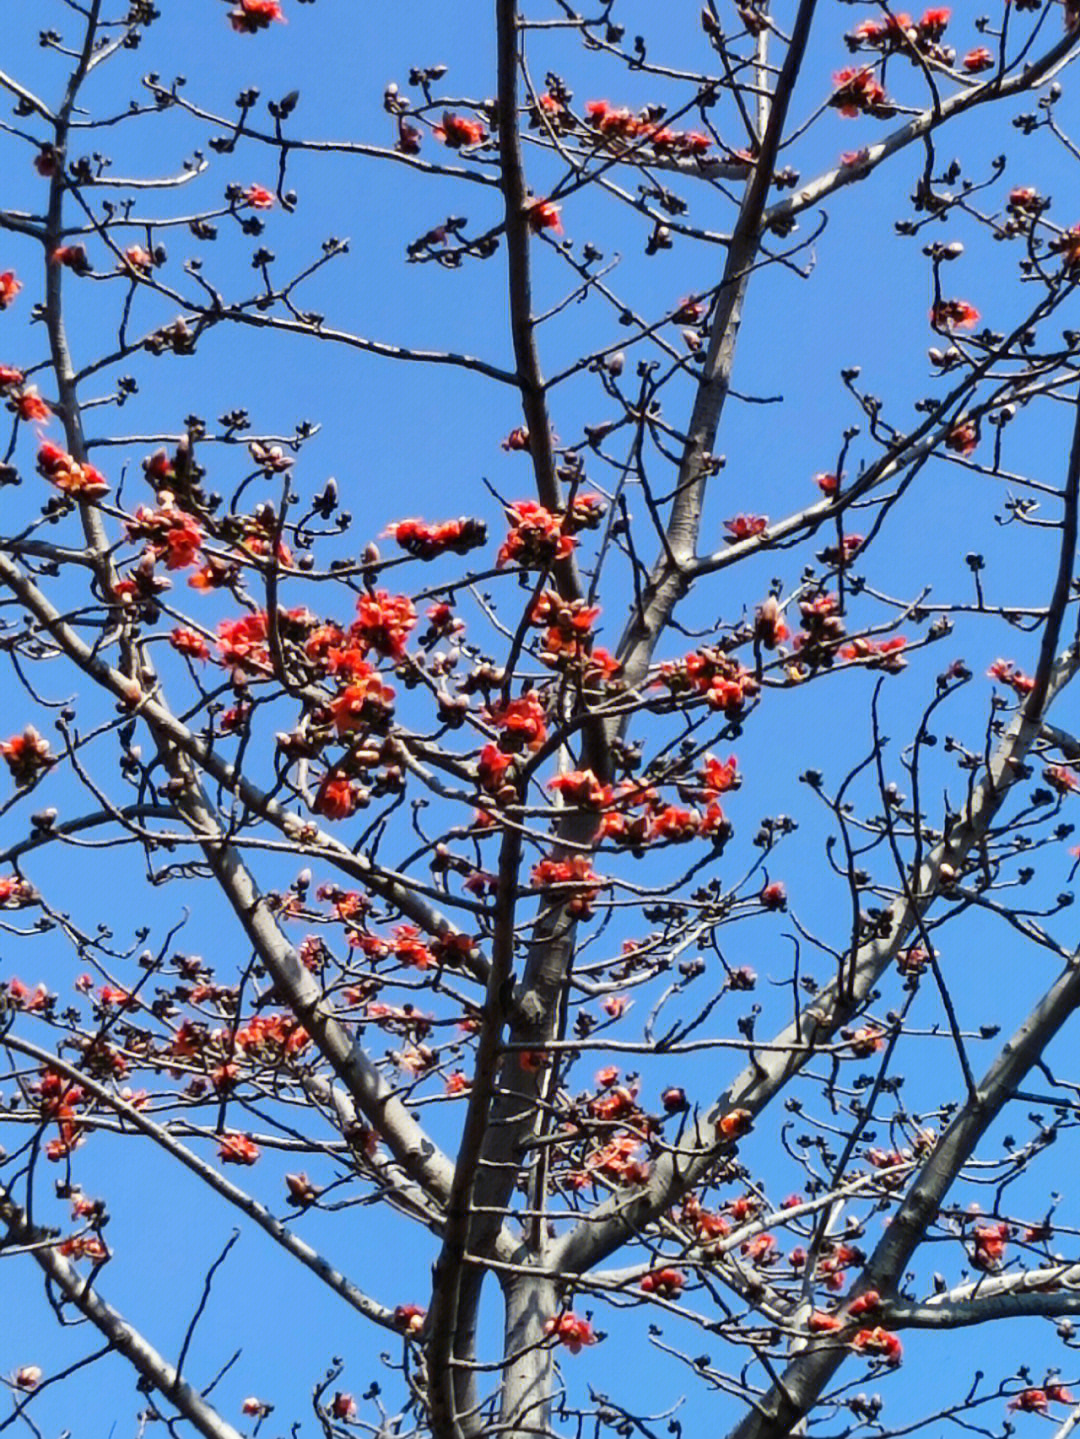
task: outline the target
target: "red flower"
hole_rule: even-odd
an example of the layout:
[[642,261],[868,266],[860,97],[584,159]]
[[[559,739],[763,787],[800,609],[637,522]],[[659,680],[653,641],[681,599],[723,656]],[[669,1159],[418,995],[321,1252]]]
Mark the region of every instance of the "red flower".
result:
[[234,1132],[224,1135],[218,1150],[219,1157],[223,1163],[232,1163],[244,1165],[253,1165],[260,1158],[260,1150],[250,1135]]
[[496,565],[500,568],[512,561],[526,568],[546,568],[551,562],[569,557],[575,543],[565,526],[564,519],[535,501],[526,500],[510,504],[505,508],[510,530],[496,558]]
[[917,23],[917,28],[922,36],[935,41],[940,39],[951,18],[951,9],[943,7],[927,9]]
[[429,561],[448,551],[461,555],[486,542],[487,534],[486,526],[480,519],[462,518],[430,525],[419,519],[409,519],[391,524],[384,533],[392,537],[401,548],[418,559]]
[[394,689],[384,686],[379,675],[372,669],[366,676],[358,677],[331,701],[330,708],[339,735],[383,723],[393,711]]
[[148,273],[153,268],[155,263],[154,256],[144,247],[136,244],[126,248],[123,253],[128,268],[140,274]]
[[664,1268],[659,1270],[655,1270],[644,1276],[640,1286],[642,1291],[649,1294],[655,1294],[659,1297],[668,1299],[676,1297],[684,1286],[685,1278],[681,1271],[673,1268]]
[[725,538],[727,543],[735,543],[762,533],[768,527],[768,517],[762,516],[740,514],[723,522],[723,528],[729,532]]
[[938,329],[972,328],[981,318],[979,311],[967,301],[956,299],[938,300],[931,310],[930,317],[932,325]]
[[331,1414],[334,1419],[347,1421],[355,1418],[357,1414],[357,1405],[352,1395],[336,1391],[331,1406]]
[[962,420],[953,425],[945,440],[946,448],[965,457],[973,453],[978,445],[980,437],[977,421],[969,420]]
[[606,796],[606,789],[591,770],[567,772],[548,781],[547,788],[561,794],[568,804],[595,809],[604,803]]
[[434,128],[435,137],[450,148],[457,149],[478,145],[487,139],[487,130],[481,122],[465,118],[449,112],[444,112],[442,124]]
[[30,386],[13,397],[13,404],[16,412],[22,420],[30,422],[46,422],[51,418],[52,412],[50,406],[40,396],[36,387]]
[[47,442],[39,448],[37,459],[38,469],[41,474],[63,492],[81,500],[92,500],[106,493],[109,487],[100,472],[91,464],[79,464],[73,457],[58,446]]
[[489,709],[488,716],[492,724],[503,732],[500,747],[513,752],[525,746],[534,751],[539,750],[547,738],[545,709],[541,701],[533,691],[516,699],[498,702]]
[[1043,768],[1043,780],[1061,796],[1072,793],[1080,793],[1080,777],[1074,768],[1064,765],[1053,765]]
[[239,0],[238,4],[229,12],[228,16],[232,28],[236,33],[253,34],[269,27],[272,22],[286,23],[279,0]]
[[372,649],[385,657],[397,660],[404,656],[408,636],[416,623],[416,611],[410,599],[403,595],[391,595],[383,589],[374,593],[361,596],[357,603],[357,618],[350,630],[350,636],[366,650]]
[[356,807],[356,796],[354,784],[347,777],[336,774],[329,774],[323,779],[312,805],[313,812],[323,815],[332,820],[340,820],[346,818],[353,813]]
[[547,1319],[544,1331],[570,1350],[571,1354],[578,1354],[584,1346],[591,1345],[597,1342],[597,1338],[589,1322],[571,1313],[567,1313]]
[[894,1366],[900,1364],[902,1357],[902,1345],[899,1337],[879,1326],[858,1330],[851,1342],[853,1349],[858,1353],[872,1357],[884,1359],[887,1363]]
[[728,1112],[716,1121],[715,1128],[718,1139],[729,1141],[742,1137],[753,1128],[753,1115],[748,1109],[738,1108]]
[[207,660],[210,656],[210,649],[204,637],[198,633],[189,629],[178,627],[173,630],[169,636],[170,643],[177,652],[194,659]]
[[15,389],[22,385],[24,380],[23,372],[12,366],[0,365],[0,394],[7,394],[10,390]]
[[525,212],[529,227],[535,234],[545,229],[551,229],[556,233],[562,233],[563,228],[560,219],[560,207],[550,200],[538,200],[527,205]]
[[786,907],[787,901],[786,888],[782,882],[776,881],[763,887],[758,897],[759,901],[765,909],[770,910],[783,911]]
[[84,275],[92,269],[85,246],[81,244],[59,246],[53,250],[49,260],[52,264],[61,265],[72,270],[75,274]]
[[876,79],[871,69],[865,67],[856,69],[844,69],[833,75],[834,91],[828,102],[831,107],[837,108],[843,117],[853,118],[860,114],[867,114],[879,118],[889,118],[894,112],[894,106],[888,101],[883,87]]
[[242,193],[242,199],[254,208],[266,210],[275,207],[275,198],[272,192],[257,184],[250,184]]
[[7,309],[12,303],[23,287],[21,282],[17,279],[13,271],[0,272],[0,311]]
[[1046,1414],[1048,1410],[1048,1395],[1043,1389],[1033,1388],[1025,1388],[1008,1405],[1008,1411],[1034,1412],[1042,1414]]
[[970,74],[976,74],[994,68],[996,61],[987,47],[980,46],[974,48],[965,54],[961,63],[964,70]]
[[545,889],[551,886],[573,887],[573,893],[565,901],[568,915],[588,919],[592,913],[592,904],[596,899],[601,878],[592,868],[588,856],[575,854],[568,860],[543,860],[534,866],[531,877],[532,885],[536,888]]
[[418,1334],[422,1328],[426,1315],[426,1310],[415,1304],[398,1305],[394,1311],[393,1317],[396,1325],[405,1332],[411,1334]]
[[1014,689],[1018,696],[1023,697],[1030,693],[1034,687],[1034,678],[1025,675],[1015,667],[1014,662],[999,658],[990,667],[987,672],[988,676],[999,680]]
[[836,1314],[816,1310],[811,1312],[807,1322],[808,1329],[812,1333],[820,1333],[833,1332],[843,1327],[843,1320]]
[[21,787],[32,783],[43,771],[56,763],[56,758],[50,754],[48,743],[33,726],[27,726],[23,733],[0,743],[0,754],[6,762],[17,786]]
[[1004,1261],[1006,1245],[1011,1235],[1011,1228],[1005,1221],[989,1225],[976,1225],[973,1231],[973,1248],[970,1258],[973,1266],[985,1272],[993,1272],[999,1269]]
[[515,451],[529,451],[530,445],[529,430],[525,427],[517,427],[506,436],[501,443],[501,448],[508,452]]

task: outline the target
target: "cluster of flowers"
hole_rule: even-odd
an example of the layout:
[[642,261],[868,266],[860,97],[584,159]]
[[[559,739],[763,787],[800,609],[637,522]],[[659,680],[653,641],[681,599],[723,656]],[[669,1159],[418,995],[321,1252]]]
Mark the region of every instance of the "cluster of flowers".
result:
[[43,399],[35,386],[25,386],[23,373],[15,367],[0,364],[0,395],[7,399],[9,408],[22,420],[27,422],[44,423],[48,422],[53,412],[47,402]]
[[587,493],[575,496],[566,512],[553,512],[537,502],[529,500],[514,502],[506,506],[509,533],[498,553],[496,563],[499,568],[512,563],[528,569],[543,569],[571,554],[575,546],[575,535],[584,529],[595,529],[601,522],[606,509],[599,495]]
[[951,17],[949,8],[932,8],[928,10],[915,22],[909,14],[899,13],[862,21],[844,36],[851,52],[867,49],[888,53],[915,49],[925,53],[941,40]]
[[702,156],[711,148],[712,140],[708,134],[694,131],[678,131],[663,125],[654,111],[648,109],[636,115],[627,108],[614,108],[605,100],[589,100],[585,107],[588,123],[594,133],[608,146],[620,148],[631,145],[649,145],[656,154],[681,158]]
[[588,607],[584,600],[564,601],[552,591],[544,591],[535,601],[529,613],[529,624],[545,630],[539,653],[540,660],[551,668],[574,669],[582,673],[586,681],[594,683],[610,680],[618,674],[621,665],[605,648],[592,645],[592,627],[600,612],[599,607]]
[[992,663],[987,672],[988,676],[999,681],[1011,688],[1021,698],[1025,698],[1034,688],[1034,678],[1023,674],[1012,661],[1000,658]]
[[755,677],[739,662],[715,647],[706,646],[678,661],[661,664],[657,683],[667,689],[674,698],[695,692],[704,697],[710,709],[722,711],[730,720],[741,716],[747,702],[756,696],[760,687]]
[[51,754],[49,744],[32,725],[28,725],[22,733],[0,743],[0,754],[6,763],[16,785],[21,788],[33,784],[49,768],[57,763],[57,757]]
[[854,118],[861,114],[881,119],[891,118],[895,113],[895,105],[887,97],[884,88],[869,67],[841,69],[833,75],[834,90],[828,101],[829,106],[837,109],[841,115],[847,118]]
[[447,552],[462,555],[486,543],[487,531],[485,523],[479,519],[463,517],[455,520],[431,524],[419,519],[412,518],[390,524],[384,533],[391,538],[408,554],[423,561],[429,561]]
[[108,492],[109,486],[101,473],[91,464],[78,462],[62,448],[47,441],[39,449],[37,459],[38,469],[42,476],[64,493],[81,501],[91,501],[99,498]]

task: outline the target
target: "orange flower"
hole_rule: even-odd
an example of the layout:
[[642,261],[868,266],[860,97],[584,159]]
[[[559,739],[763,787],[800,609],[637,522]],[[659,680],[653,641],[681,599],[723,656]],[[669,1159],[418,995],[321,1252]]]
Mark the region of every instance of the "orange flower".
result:
[[994,68],[996,61],[987,47],[980,46],[974,48],[965,54],[961,63],[964,70],[970,74],[976,74]]
[[450,148],[457,149],[478,145],[487,139],[487,130],[481,122],[465,118],[449,112],[444,112],[441,125],[434,128],[433,132],[436,138]]
[[29,422],[46,422],[52,417],[52,410],[46,401],[42,399],[36,387],[29,386],[13,397],[14,408],[20,419]]
[[589,1322],[571,1313],[550,1317],[545,1324],[545,1332],[570,1350],[571,1354],[578,1354],[583,1347],[599,1342]]
[[880,1326],[861,1329],[852,1337],[851,1346],[856,1352],[873,1358],[880,1358],[892,1366],[900,1365],[902,1357],[902,1345],[899,1337]]
[[7,309],[12,303],[23,287],[13,271],[0,272],[0,311]]
[[45,770],[57,762],[50,752],[48,743],[33,726],[27,726],[23,733],[0,743],[0,755],[6,762],[17,786],[21,787],[30,784]]
[[248,1135],[233,1131],[223,1136],[218,1153],[222,1163],[232,1163],[244,1165],[253,1165],[260,1158],[260,1151],[256,1143]]
[[562,233],[563,229],[560,218],[560,207],[550,200],[538,200],[533,202],[526,207],[526,216],[529,227],[535,234],[545,229],[550,229],[557,233]]
[[753,1117],[751,1112],[744,1108],[737,1108],[728,1112],[716,1121],[715,1128],[718,1139],[730,1141],[741,1137],[748,1133],[753,1125]]
[[971,328],[981,319],[980,312],[968,301],[956,299],[938,300],[930,312],[931,323],[935,328],[942,329]]
[[286,23],[279,0],[239,0],[238,4],[229,12],[228,16],[232,28],[236,33],[252,34],[267,28],[273,22]]

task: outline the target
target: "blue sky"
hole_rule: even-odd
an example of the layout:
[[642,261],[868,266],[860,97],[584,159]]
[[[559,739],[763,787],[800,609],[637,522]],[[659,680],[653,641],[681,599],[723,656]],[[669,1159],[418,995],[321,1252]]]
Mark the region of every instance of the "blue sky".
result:
[[[356,521],[341,552],[354,555],[392,519],[479,513],[501,534],[499,507],[482,482],[511,498],[528,492],[527,460],[499,447],[521,417],[513,389],[449,368],[398,364],[297,338],[221,328],[192,359],[135,360],[140,391],[124,408],[90,411],[88,435],[179,433],[185,416],[248,408],[254,429],[287,435],[304,420],[323,426],[297,466],[299,488],[311,495],[333,474]],[[862,365],[862,384],[885,401],[894,424],[914,424],[911,401],[936,389],[926,361],[931,279],[920,240],[895,236],[923,157],[914,151],[828,202],[829,224],[797,261],[813,270],[807,279],[778,266],[761,272],[750,291],[736,369],[736,389],[750,396],[784,395],[784,405],[732,402],[719,441],[727,462],[708,504],[705,544],[718,545],[722,519],[741,511],[779,516],[814,500],[813,474],[832,468],[843,428],[861,420],[839,377],[842,366]],[[229,116],[238,90],[255,84],[263,102],[297,87],[296,133],[388,145],[394,139],[382,92],[415,65],[447,63],[446,94],[484,98],[495,89],[489,6],[403,3],[382,15],[338,0],[286,4],[289,23],[251,38],[232,34],[217,0],[168,5],[140,48],[105,67],[85,92],[91,109],[123,111],[145,72],[184,77],[190,103]],[[498,221],[498,194],[362,156],[293,156],[296,214],[268,213],[263,237],[281,270],[308,262],[326,237],[348,238],[351,247],[304,288],[302,303],[343,328],[392,343],[466,351],[510,366],[502,256],[455,270],[405,263],[405,245],[450,215],[467,215],[473,230]],[[362,1392],[391,1343],[333,1305],[258,1233],[245,1233],[221,1270],[185,1366],[202,1383],[239,1347],[243,1354],[214,1392],[231,1423],[247,1393],[276,1405],[263,1433],[315,1432],[306,1397],[335,1354],[347,1363],[339,1387]],[[739,837],[737,868],[754,862],[749,839],[763,815],[793,814],[802,829],[769,865],[807,928],[843,942],[846,888],[821,878],[827,817],[797,774],[813,764],[834,784],[870,747],[870,675],[857,673],[776,697],[734,746],[749,780],[729,806]],[[101,1288],[167,1354],[174,1353],[234,1217],[153,1150],[100,1136],[76,1157],[84,1191],[107,1194],[116,1253]],[[943,464],[930,469],[899,505],[866,573],[876,588],[911,597],[926,582],[943,598],[971,597],[966,551],[986,554],[988,590],[1004,604],[1042,603],[1053,551],[1045,533],[1000,525],[1009,486]],[[34,879],[55,886],[79,924],[98,919],[102,893],[118,900],[108,918],[124,939],[146,923],[154,946],[185,915],[179,950],[216,956],[223,975],[241,942],[204,892],[144,886],[125,855],[41,861]],[[197,148],[211,161],[207,173],[181,189],[138,195],[134,212],[156,218],[215,207],[228,184],[274,186],[274,155],[253,144],[221,156],[206,145],[215,128],[171,112],[124,123],[92,138],[87,149],[108,148],[114,176],[174,175]],[[717,280],[721,250],[684,244],[646,259],[647,224],[621,206],[584,193],[562,207],[566,236],[620,258],[612,283],[656,314]],[[677,1367],[653,1360],[642,1317],[596,1312],[607,1344],[566,1366],[568,1378],[658,1410],[686,1393],[686,1433],[727,1428],[740,1411]],[[941,727],[980,749],[990,689],[983,672],[1008,641],[1021,668],[1033,668],[1035,643],[978,619],[922,654],[881,695],[893,766],[947,663],[963,654],[977,677]],[[393,1216],[361,1204],[337,1214],[308,1214],[301,1229],[385,1303],[425,1301],[435,1246]],[[1068,1354],[1031,1321],[1013,1331],[1004,1357],[997,1336],[909,1337],[907,1365],[888,1385],[890,1423],[909,1420],[979,1366],[1002,1378],[1014,1362],[1067,1365]],[[968,1022],[1013,1024],[1048,977],[985,915],[968,920],[943,944]],[[42,1433],[110,1438],[130,1433],[136,1400],[125,1365],[109,1358],[88,1383],[77,1377],[32,1407]],[[986,178],[994,153],[1017,150],[984,206],[999,211],[1009,184],[1063,185],[1063,153],[1044,138],[1023,141],[1002,117],[958,125],[955,142],[971,177]],[[969,247],[948,276],[998,330],[1014,324],[1026,297],[1015,283],[1015,252],[960,218],[931,232]],[[59,1368],[95,1346],[85,1328],[60,1336],[35,1279],[19,1273],[8,1281],[19,1300],[0,1311],[0,1372],[26,1362]],[[572,47],[560,31],[537,37],[531,73],[556,68],[577,97],[641,106],[664,87]],[[767,554],[724,574],[687,605],[686,622],[707,625],[751,613],[777,575],[790,590],[811,553]],[[734,928],[728,957],[760,971],[761,1035],[787,1016],[792,931],[779,916]],[[50,100],[59,94],[67,62],[37,46],[40,24],[69,25],[68,11],[17,3],[0,65]],[[631,0],[618,7],[627,31],[650,35],[650,58],[709,67],[693,4],[666,7],[661,34],[653,6]],[[169,250],[168,279],[192,256],[231,293],[245,293],[252,242],[225,220],[216,244],[198,244],[183,227],[157,233]],[[27,282],[20,308],[0,317],[1,362],[30,364],[42,351],[42,332],[26,325],[42,269],[27,240],[0,235],[0,270],[15,267]],[[801,120],[828,97],[831,72],[849,62],[841,37],[856,11],[824,7],[793,112]],[[541,334],[546,371],[620,334],[610,311],[592,301],[566,309]],[[120,287],[68,280],[70,331],[77,366],[107,346]],[[1071,416],[1051,405],[1018,422],[1027,473],[1051,485],[1062,477]],[[59,938],[3,938],[0,971],[69,992],[73,960]],[[826,112],[786,158],[806,175],[877,135],[875,123]],[[905,1100],[912,1111],[960,1094],[957,1070],[938,1036],[912,1041]],[[32,208],[43,191],[24,143],[0,132],[0,204]],[[593,379],[586,376],[555,393],[552,422],[564,439],[608,414]],[[768,1127],[745,1145],[745,1156],[781,1194],[801,1181]],[[274,1153],[243,1179],[279,1210],[288,1153]],[[686,1061],[677,1081],[706,1099],[726,1082],[712,1057]],[[537,305],[563,297],[567,271],[537,242]],[[144,445],[98,451],[101,468],[136,489]],[[730,202],[683,185],[701,225],[723,231],[732,223]],[[1069,864],[1061,845],[1040,862],[1039,904],[1064,886]],[[628,595],[624,581],[605,596],[605,644],[616,640]],[[242,457],[215,454],[210,482],[227,493],[245,469]],[[693,1354],[710,1348],[698,1332],[664,1320],[666,1335]],[[30,484],[3,499],[31,516],[41,497]],[[670,424],[685,423],[688,385],[665,400]],[[140,323],[166,323],[177,308],[151,298]],[[943,753],[930,771],[939,789],[959,782]],[[529,148],[537,194],[556,173]],[[642,1064],[643,1088],[657,1092],[671,1072]],[[958,46],[977,43],[970,16],[957,10]],[[263,882],[287,884],[293,866],[268,861]],[[450,1141],[455,1115],[444,1108],[431,1127]],[[914,1019],[937,1023],[933,997],[922,995]],[[863,438],[852,448],[852,468],[875,454]],[[613,928],[610,944],[637,931],[625,915]],[[1045,1203],[1046,1182],[1024,1197],[1034,1213]],[[956,1244],[944,1266],[953,1277],[962,1261]],[[16,457],[32,468],[26,434]],[[997,1428],[1002,1404],[984,1411]],[[663,658],[687,647],[674,637]]]

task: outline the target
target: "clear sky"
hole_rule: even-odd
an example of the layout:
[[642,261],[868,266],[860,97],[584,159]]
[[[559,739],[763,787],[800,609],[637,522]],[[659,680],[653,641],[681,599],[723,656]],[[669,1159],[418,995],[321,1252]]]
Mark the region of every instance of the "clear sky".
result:
[[[805,214],[789,265],[765,268],[751,289],[721,447],[727,463],[708,504],[705,544],[719,546],[722,520],[742,512],[779,516],[815,501],[814,474],[833,469],[845,425],[866,425],[839,375],[854,364],[897,428],[916,423],[912,402],[938,385],[926,361],[932,273],[921,249],[928,238],[965,240],[955,284],[997,330],[1011,327],[1028,298],[1015,281],[1016,254],[959,213],[916,240],[895,235],[925,157],[914,150],[827,202],[828,224]],[[137,359],[138,392],[123,407],[88,410],[90,439],[180,434],[186,417],[246,408],[256,431],[288,437],[304,421],[321,426],[296,471],[305,496],[334,475],[355,522],[340,552],[354,556],[393,519],[481,514],[500,537],[504,519],[485,481],[505,497],[528,495],[528,462],[499,443],[522,420],[514,389],[459,370],[382,360],[347,347],[223,326],[190,358]],[[212,245],[181,224],[154,230],[170,253],[162,274],[190,292],[180,266],[193,259],[228,295],[245,293],[255,244],[271,249],[277,274],[308,264],[331,235],[350,247],[303,286],[297,303],[344,330],[397,345],[467,352],[501,368],[511,366],[503,255],[455,269],[406,263],[406,246],[450,216],[466,216],[472,233],[499,222],[498,191],[421,174],[389,159],[329,151],[290,157],[296,212],[269,211],[257,240],[226,216]],[[267,100],[300,90],[290,134],[388,147],[395,138],[383,91],[418,65],[447,64],[443,90],[462,106],[495,90],[493,22],[488,4],[284,2],[288,22],[251,37],[232,33],[219,0],[158,0],[163,13],[139,48],[102,67],[85,91],[94,114],[123,113],[150,70],[199,110],[230,117],[239,91],[256,85],[260,125]],[[245,1232],[220,1269],[184,1368],[201,1385],[240,1350],[212,1396],[234,1425],[249,1393],[276,1406],[262,1433],[316,1432],[309,1391],[337,1355],[346,1367],[336,1387],[361,1393],[373,1377],[396,1388],[377,1358],[394,1344],[340,1307],[257,1232]],[[834,784],[869,751],[871,676],[861,672],[779,698],[736,745],[748,782],[730,803],[746,868],[756,859],[749,840],[763,815],[792,814],[802,829],[770,867],[805,928],[843,944],[849,903],[843,882],[823,880],[827,815],[797,775],[814,765]],[[78,1155],[77,1179],[87,1193],[107,1196],[116,1256],[101,1275],[101,1290],[168,1355],[174,1355],[235,1216],[154,1150],[100,1135]],[[866,575],[875,589],[893,596],[971,599],[966,552],[983,553],[993,601],[1018,606],[1045,602],[1052,549],[1045,533],[1003,525],[1010,485],[938,464],[901,500]],[[41,859],[33,875],[84,928],[106,917],[123,948],[143,924],[152,948],[182,919],[176,949],[215,956],[224,978],[244,942],[200,888],[146,886],[124,853]],[[108,154],[107,177],[164,178],[209,162],[191,183],[135,192],[134,214],[160,220],[215,208],[229,185],[275,187],[275,152],[250,142],[219,154],[217,125],[173,111],[120,121],[85,145]],[[586,192],[564,200],[561,221],[576,254],[588,240],[615,263],[610,285],[642,311],[659,313],[718,279],[722,248],[681,241],[653,258],[644,253],[651,225],[616,196]],[[606,1343],[564,1366],[569,1380],[657,1414],[687,1395],[679,1416],[687,1436],[727,1430],[739,1407],[649,1346],[644,1315],[595,1311]],[[1071,1366],[1052,1329],[1031,1321],[997,1335],[906,1336],[907,1363],[887,1385],[890,1424],[905,1423],[956,1390],[978,1367],[1001,1379],[1019,1364]],[[347,1203],[340,1212],[305,1215],[301,1231],[386,1304],[426,1301],[435,1242],[375,1206]],[[919,655],[881,697],[893,765],[934,691],[934,676],[962,655],[977,678],[941,726],[979,752],[1002,627],[978,618]],[[1048,962],[1030,967],[994,920],[976,915],[947,943],[966,1024],[1012,1025],[1051,974]],[[127,1366],[112,1359],[45,1395],[29,1411],[41,1434],[107,1439],[133,1434],[137,1401]],[[53,1372],[97,1347],[85,1326],[57,1335],[54,1317],[27,1263],[10,1263],[0,1304],[0,1373],[34,1362]],[[954,142],[976,184],[993,177],[992,156],[1016,151],[976,208],[1000,211],[1009,184],[1074,185],[1061,148],[1013,129],[1008,116],[962,122]],[[554,68],[576,96],[637,107],[676,92],[578,48],[558,28],[536,36],[529,64],[536,86]],[[54,103],[69,63],[37,40],[45,25],[73,33],[78,17],[55,0],[7,0],[1,69]],[[758,1034],[768,1033],[789,1014],[793,928],[778,917],[734,930],[729,959],[760,972]],[[791,590],[810,551],[769,554],[726,574],[686,607],[686,623],[708,627],[752,613],[775,575]],[[693,1],[664,7],[624,0],[616,8],[628,34],[646,33],[650,56],[678,68],[710,68]],[[42,261],[29,240],[0,230],[0,270],[16,269],[27,284],[21,306],[0,316],[0,364],[44,359],[42,330],[27,323],[41,286]],[[935,1032],[940,1010],[927,995],[903,1097],[912,1112],[961,1094],[956,1065]],[[547,374],[621,334],[612,310],[596,298],[566,307],[540,332]],[[841,36],[861,10],[825,3],[793,111],[808,120],[829,97],[832,73],[850,61]],[[116,322],[118,286],[66,278],[75,365],[108,351]],[[883,132],[873,119],[846,120],[828,109],[784,157],[807,177]],[[0,971],[71,994],[73,959],[60,938],[29,939],[0,933]],[[0,207],[35,210],[43,191],[24,138],[35,122],[10,118],[0,133]],[[1028,475],[1059,485],[1072,417],[1050,405],[1020,421]],[[609,416],[592,375],[556,390],[552,423],[564,439]],[[796,1163],[780,1150],[779,1115],[744,1150],[780,1195],[801,1183]],[[644,1080],[654,1092],[672,1079],[708,1099],[731,1077],[714,1055]],[[703,229],[727,232],[734,216],[729,194],[675,181]],[[241,1178],[281,1213],[287,1144]],[[135,487],[148,441],[94,451],[111,480]],[[567,295],[567,269],[538,241],[537,307],[556,304]],[[1032,909],[1045,907],[1066,883],[1070,862],[1061,844],[1042,864]],[[709,1335],[665,1317],[663,1338],[691,1356],[709,1350]],[[227,494],[245,469],[242,455],[215,456],[210,482]],[[606,595],[602,643],[615,644],[629,591]],[[29,485],[0,494],[9,514],[34,516],[41,493]],[[537,194],[558,175],[548,155],[526,146]],[[1041,1213],[1049,1186],[1019,1184],[1009,1203]],[[689,386],[671,393],[665,418],[677,431],[686,421]],[[177,304],[149,299],[139,325],[171,321]],[[957,5],[957,47],[979,43],[968,8]],[[1011,658],[1031,670],[1035,641],[1013,633]],[[432,1130],[449,1140],[456,1115],[431,1104]],[[962,782],[944,755],[931,772],[939,789]],[[266,863],[265,884],[289,883],[292,861]],[[1077,1154],[1065,1137],[1056,1158],[1063,1188]],[[865,434],[852,446],[849,471],[875,456]],[[33,718],[4,700],[4,734]],[[995,1400],[978,1421],[999,1431],[1004,1402]],[[29,475],[33,454],[25,431],[15,457]],[[942,1266],[953,1280],[963,1262],[956,1243]],[[625,915],[611,932],[619,941],[635,932]],[[117,374],[102,372],[101,395],[111,393]],[[864,1383],[856,1361],[841,1377]],[[661,658],[687,647],[677,635]]]

